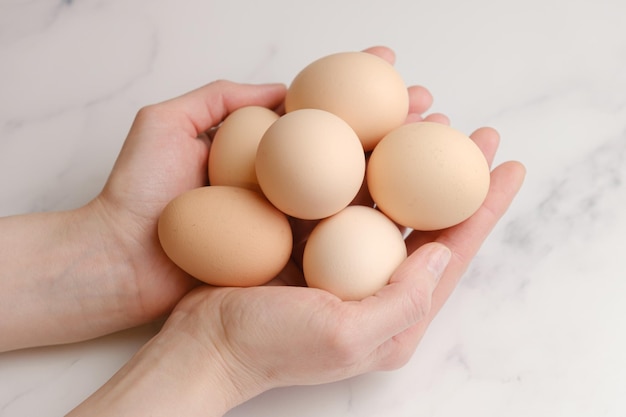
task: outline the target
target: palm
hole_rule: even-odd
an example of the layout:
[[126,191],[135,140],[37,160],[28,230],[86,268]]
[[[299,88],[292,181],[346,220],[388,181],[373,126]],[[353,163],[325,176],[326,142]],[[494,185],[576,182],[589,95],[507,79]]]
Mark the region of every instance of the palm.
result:
[[[389,305],[379,310],[376,304],[398,300],[383,296],[385,289],[404,295],[406,288],[392,290],[393,285],[388,286],[379,293],[360,302],[343,302],[326,291],[298,288],[302,282],[302,272],[293,259],[282,273],[269,284],[280,287],[234,288],[203,287],[194,292],[181,303],[180,308],[187,309],[200,305],[202,320],[213,328],[207,333],[212,339],[209,343],[222,344],[240,360],[243,367],[250,367],[262,375],[273,375],[274,383],[283,384],[319,383],[340,379],[361,373],[374,363],[381,369],[390,369],[401,365],[409,358],[426,331],[428,326],[454,288],[480,246],[498,220],[505,212],[522,183],[524,170],[518,162],[507,162],[494,169],[489,193],[483,205],[471,218],[459,225],[445,230],[433,232],[414,232],[405,240],[410,254],[429,242],[441,242],[452,250],[453,256],[432,296],[430,308],[426,307],[422,319],[407,327],[396,327],[390,322],[377,323],[377,315],[393,310]],[[498,135],[494,130],[480,129],[472,135],[490,163],[497,147]],[[370,331],[374,332],[378,325],[392,336],[377,343],[368,343]],[[276,344],[286,333],[292,342],[284,346]],[[418,265],[409,265],[416,258],[409,258],[403,266],[414,272]],[[339,362],[330,360],[321,352],[339,354]],[[401,285],[392,277],[393,284]],[[362,324],[357,327],[352,319]],[[366,349],[353,349],[360,346]]]
[[121,277],[120,287],[127,288],[129,280],[133,280],[133,285],[137,318],[139,322],[150,320],[169,312],[180,298],[198,283],[173,264],[161,249],[157,234],[157,221],[166,204],[180,194],[190,189],[206,184],[207,174],[208,146],[205,132],[217,124],[228,114],[237,108],[248,105],[256,105],[274,108],[284,99],[284,86],[276,85],[251,86],[222,82],[215,82],[177,98],[142,109],[135,120],[105,187],[96,200],[104,211],[107,224],[119,237],[119,244],[131,266],[132,277]]
[[130,233],[129,240],[132,246],[130,252],[135,270],[136,284],[144,315],[151,317],[157,316],[167,311],[195,284],[194,280],[174,265],[161,249],[156,232],[156,222],[165,205],[176,196],[187,190],[203,185],[206,181],[206,164],[208,149],[205,141],[192,137],[183,129],[170,129],[160,117],[140,112],[111,176],[100,198],[110,207],[114,207],[113,212],[118,222],[115,226],[120,228],[122,233]]
[[[105,188],[98,199],[107,210],[108,225],[118,231],[127,257],[132,265],[140,318],[146,320],[168,312],[179,299],[198,283],[174,265],[161,250],[156,231],[157,220],[165,205],[182,192],[206,184],[208,151],[207,141],[200,139],[209,128],[216,126],[229,112],[246,105],[260,105],[273,108],[279,105],[284,97],[284,87],[272,86],[247,86],[218,82],[162,104],[149,107],[139,112]],[[410,120],[416,120],[431,106],[432,98],[428,91],[420,87],[410,87],[409,91],[410,101]],[[428,240],[449,240],[451,244],[461,247],[462,229],[457,233],[452,229],[437,235],[429,234],[413,235],[407,241],[409,253]],[[299,285],[303,283],[302,274],[298,266],[299,251],[295,252],[294,260],[272,283]],[[497,138],[481,132],[473,137],[491,161],[497,145]],[[368,50],[393,62],[393,54],[385,48],[376,48]],[[425,119],[447,123],[447,119],[440,115],[432,115]],[[466,242],[470,253],[478,243]],[[296,235],[306,235],[309,225]]]

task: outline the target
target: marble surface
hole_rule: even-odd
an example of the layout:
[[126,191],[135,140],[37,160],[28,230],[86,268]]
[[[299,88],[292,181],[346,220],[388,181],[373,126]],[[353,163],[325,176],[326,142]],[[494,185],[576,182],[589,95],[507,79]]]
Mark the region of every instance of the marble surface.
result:
[[[467,132],[485,124],[496,127],[504,136],[497,160],[519,159],[528,167],[527,181],[515,203],[482,249],[456,292],[433,324],[411,361],[399,371],[366,375],[333,384],[272,390],[229,412],[230,417],[259,416],[519,416],[626,417],[626,262],[624,238],[626,227],[626,3],[620,0],[434,1],[294,1],[55,0],[0,0],[0,215],[75,207],[91,199],[102,187],[138,107],[171,97],[218,78],[246,82],[289,81],[305,64],[328,53],[384,44],[397,50],[397,67],[407,83],[427,85],[435,97],[434,111],[448,113],[454,126]],[[83,343],[0,354],[0,417],[63,415],[103,383],[159,328],[155,324]]]

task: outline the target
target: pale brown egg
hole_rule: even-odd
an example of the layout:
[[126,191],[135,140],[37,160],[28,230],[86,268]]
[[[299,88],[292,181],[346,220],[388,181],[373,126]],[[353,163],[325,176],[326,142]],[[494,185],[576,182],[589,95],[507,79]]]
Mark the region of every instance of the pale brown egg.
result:
[[269,109],[258,106],[248,106],[237,109],[228,116],[219,127],[213,139],[210,150],[208,169],[209,180],[212,185],[226,185],[242,187],[254,190],[260,191],[255,170],[255,161],[258,144],[266,130],[278,119],[279,115]]
[[315,109],[303,109],[286,114],[270,126],[259,143],[256,159],[256,172],[260,187],[267,198],[279,209],[290,216],[307,220],[321,219],[336,213],[348,205],[358,193],[363,180],[365,169],[365,156],[359,140],[355,133],[345,121],[326,111]]
[[367,182],[370,193],[378,208],[400,225],[423,231],[443,229],[460,223],[475,213],[485,199],[490,183],[490,172],[488,164],[483,154],[476,144],[466,135],[446,125],[428,122],[418,122],[404,125],[392,131],[381,140],[370,156],[367,169]]
[[166,206],[158,221],[158,234],[162,248],[170,259],[183,270],[203,282],[218,286],[253,286],[263,284],[275,277],[288,262],[292,247],[292,235],[287,217],[273,206],[259,193],[243,188],[228,186],[208,186],[191,190],[177,197]]
[[290,85],[285,98],[285,108],[287,112],[305,108],[315,108],[328,111],[342,118],[353,128],[361,140],[364,150],[368,151],[374,148],[375,144],[387,133],[404,122],[407,116],[409,103],[408,93],[403,79],[393,66],[383,59],[372,54],[361,52],[342,52],[323,57],[306,66],[294,79]]
[[360,300],[373,294],[387,284],[394,270],[405,260],[407,255],[406,246],[401,233],[393,222],[380,212],[373,208],[364,206],[350,206],[334,215],[321,221],[313,230],[305,246],[303,261],[303,272],[308,286],[323,289],[344,300]]

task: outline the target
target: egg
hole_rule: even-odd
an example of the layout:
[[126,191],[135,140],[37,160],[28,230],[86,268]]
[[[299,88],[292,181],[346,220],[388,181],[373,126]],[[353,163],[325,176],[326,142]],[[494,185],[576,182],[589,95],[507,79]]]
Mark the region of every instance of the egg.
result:
[[255,161],[258,144],[266,130],[279,118],[278,114],[271,110],[260,106],[246,106],[236,110],[229,115],[218,128],[211,144],[209,158],[208,170],[209,180],[212,185],[227,185],[248,188],[260,192],[255,170]]
[[490,172],[488,164],[483,154],[476,144],[466,135],[446,125],[428,122],[418,122],[404,125],[395,129],[383,138],[373,151],[369,159],[367,170],[367,184],[372,198],[379,209],[398,224],[417,230],[437,230],[453,226],[467,219],[478,209],[485,199],[490,183]]
[[305,246],[303,258],[303,273],[308,286],[323,289],[344,300],[360,300],[373,294],[387,284],[393,272],[407,257],[406,247],[402,235],[394,223],[383,214],[375,209],[367,206],[350,206],[334,215],[321,221],[312,231]]
[[210,148],[208,163],[209,186],[191,190],[174,199],[165,207],[158,221],[158,236],[165,254],[183,270],[207,284],[219,286],[261,286],[279,274],[292,259],[300,266],[308,287],[326,290],[343,300],[361,300],[374,294],[388,283],[394,271],[407,258],[404,230],[439,230],[459,224],[475,213],[486,197],[490,180],[489,165],[477,145],[466,135],[445,125],[426,122],[405,124],[409,108],[408,91],[399,73],[385,59],[363,52],[341,52],[323,57],[313,62],[297,74],[286,92],[283,116],[265,107],[249,106],[236,109],[219,125]]
[[206,283],[219,286],[252,286],[264,284],[277,275],[288,262],[292,247],[292,234],[287,217],[267,201],[260,193],[239,187],[225,186],[206,186],[187,191],[174,199],[165,207],[158,221],[158,236],[162,247],[167,256],[178,266],[192,276]]
[[285,100],[285,110],[289,112],[305,108],[315,108],[328,111],[342,118],[354,129],[361,141],[364,151],[372,150],[376,143],[387,133],[404,122],[408,113],[409,99],[406,86],[402,78],[392,65],[380,57],[364,52],[341,52],[323,57],[311,63],[298,73],[289,86]]
[[294,217],[307,220],[321,219],[336,213],[347,206],[354,198],[361,187],[365,170],[365,156],[357,136],[347,123],[334,114],[319,109],[302,109],[284,115],[270,126],[263,136],[258,146],[256,158],[256,174],[261,190],[271,203],[283,212]]

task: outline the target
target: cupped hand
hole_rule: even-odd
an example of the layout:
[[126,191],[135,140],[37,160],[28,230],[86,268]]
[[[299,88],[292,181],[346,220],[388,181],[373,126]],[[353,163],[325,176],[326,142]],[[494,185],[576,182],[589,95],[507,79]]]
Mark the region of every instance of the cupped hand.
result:
[[128,314],[137,324],[151,320],[169,312],[180,298],[196,285],[197,281],[175,266],[161,249],[157,234],[157,220],[166,204],[183,192],[207,184],[207,165],[209,146],[207,131],[218,124],[231,112],[243,106],[256,105],[274,108],[283,101],[286,87],[280,84],[256,85],[245,85],[224,81],[217,81],[177,98],[141,109],[136,117],[104,189],[86,208],[96,215],[107,230],[113,230],[117,240],[117,249],[123,252],[131,271],[129,276],[121,277],[120,288],[130,288]]
[[[224,82],[217,82],[176,99],[140,110],[104,191],[90,206],[109,227],[113,228],[134,269],[132,277],[142,320],[167,312],[182,297],[158,333],[115,377],[78,409],[76,415],[96,409],[113,410],[120,409],[142,411],[171,409],[173,414],[200,415],[218,415],[265,390],[278,386],[316,384],[339,380],[370,371],[395,369],[408,361],[432,320],[451,293],[485,239],[507,209],[523,182],[525,170],[519,162],[506,162],[492,170],[490,188],[485,201],[474,215],[459,225],[440,231],[410,233],[406,240],[409,256],[395,271],[388,284],[375,294],[360,301],[343,301],[323,290],[304,287],[296,256],[269,285],[249,288],[217,287],[201,285],[178,269],[161,251],[156,234],[157,219],[164,206],[179,193],[206,183],[206,162],[208,153],[205,132],[216,125],[230,112],[241,106],[253,104],[274,108],[280,105],[285,95],[284,85],[245,86]],[[410,104],[406,122],[425,120],[448,123],[444,114],[423,115],[432,104],[432,96],[424,87],[409,87]],[[471,135],[491,165],[498,145],[500,135],[491,128],[480,128]],[[376,47],[366,50],[394,63],[394,53],[387,48]],[[297,223],[296,235],[304,239],[311,227],[310,223]],[[136,401],[144,397],[150,401]]]
[[[164,328],[164,335],[182,328],[194,334],[193,339],[220,352],[234,379],[247,382],[250,391],[284,385],[313,384],[337,380],[375,370],[393,369],[404,364],[411,356],[433,318],[451,293],[486,237],[506,210],[522,184],[526,169],[517,162],[507,162],[492,170],[490,188],[485,202],[473,216],[459,225],[437,232],[412,232],[406,241],[410,257],[394,272],[389,284],[372,296],[358,302],[345,302],[322,290],[285,285],[248,288],[225,288],[203,287],[194,291],[179,304]],[[499,139],[497,131],[483,127],[471,135],[491,164]],[[279,278],[286,282],[298,281],[299,268],[292,264],[284,273],[289,276]]]
[[[245,85],[224,81],[217,81],[177,98],[143,108],[137,115],[104,189],[85,209],[102,223],[106,230],[112,230],[117,241],[114,245],[129,266],[127,275],[119,278],[124,282],[110,283],[112,287],[123,288],[128,300],[128,326],[143,323],[168,313],[182,296],[198,285],[197,281],[181,270],[169,260],[161,249],[156,232],[158,217],[167,203],[184,191],[207,184],[207,164],[210,140],[207,133],[218,125],[229,113],[243,106],[257,105],[279,110],[286,90],[282,84]],[[422,86],[410,86],[408,90],[410,103],[408,119],[421,119],[432,103],[432,95]],[[386,47],[375,47],[365,50],[394,63],[394,53]],[[426,120],[442,120],[446,116],[436,115],[427,116]]]
[[[166,411],[173,415],[223,415],[227,410],[273,387],[325,383],[376,370],[389,370],[399,367],[408,361],[432,320],[454,288],[482,243],[507,209],[523,182],[525,168],[517,162],[506,162],[492,170],[490,187],[486,200],[474,215],[463,223],[445,230],[425,233],[412,232],[406,241],[410,256],[394,272],[389,283],[375,294],[360,301],[342,301],[324,290],[288,285],[275,285],[247,288],[199,286],[181,300],[157,335],[110,381],[70,415],[140,415]],[[488,159],[492,161],[499,139],[496,131],[484,127],[471,135]],[[294,262],[273,283],[293,281],[300,273]]]

